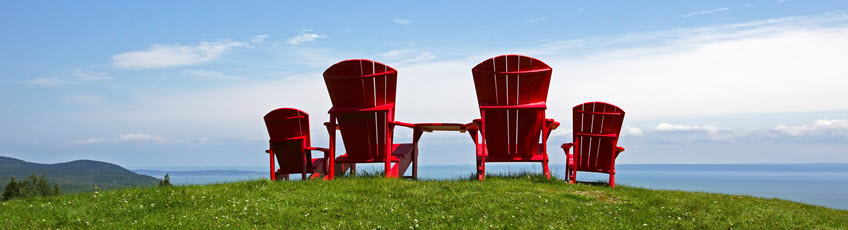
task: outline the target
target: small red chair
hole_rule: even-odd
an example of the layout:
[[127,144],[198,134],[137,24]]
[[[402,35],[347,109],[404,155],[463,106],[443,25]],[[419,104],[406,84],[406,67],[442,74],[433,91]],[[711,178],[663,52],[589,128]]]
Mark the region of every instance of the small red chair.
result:
[[[395,121],[395,107],[397,76],[397,71],[389,66],[374,61],[362,59],[353,59],[339,62],[328,68],[323,74],[324,80],[333,106],[328,112],[330,116],[330,121],[325,123],[330,136],[330,153],[335,156],[336,129],[340,131],[347,152],[343,155],[330,160],[331,179],[335,173],[333,165],[337,162],[354,164],[361,163],[381,163],[385,164],[386,177],[402,177],[408,168],[412,164],[412,178],[417,178],[417,143],[423,131],[411,124]],[[413,128],[413,143],[394,144],[393,139],[394,127],[398,125]],[[355,166],[351,165],[352,172],[354,174]]]
[[[307,179],[307,173],[312,173],[311,178],[318,178],[322,174],[326,174],[326,163],[330,157],[329,149],[323,148],[311,147],[310,140],[309,118],[308,114],[300,110],[289,108],[280,108],[272,111],[265,115],[264,119],[270,138],[270,148],[266,151],[270,157],[271,180],[275,180],[279,175],[288,180],[289,174],[298,173],[302,174],[302,180]],[[324,152],[324,157],[312,159],[311,152],[316,150]],[[275,171],[274,160],[275,155],[279,164],[280,169]]]
[[[476,146],[478,180],[485,179],[485,166],[487,162],[541,162],[545,177],[550,178],[549,161],[546,149],[547,140],[552,130],[558,127],[559,123],[545,117],[546,101],[552,70],[550,66],[534,58],[518,55],[503,55],[486,60],[474,67],[472,71],[481,117],[468,124],[466,128],[471,136]],[[482,137],[482,143],[478,143],[478,131]]]
[[[567,155],[566,176],[570,183],[576,182],[576,172],[580,171],[601,173],[605,173],[609,174],[609,185],[615,188],[615,160],[619,154],[626,149],[617,145],[625,113],[622,109],[614,105],[603,102],[588,102],[573,107],[573,143],[566,143],[561,146]],[[569,154],[569,148],[574,148],[573,154]]]

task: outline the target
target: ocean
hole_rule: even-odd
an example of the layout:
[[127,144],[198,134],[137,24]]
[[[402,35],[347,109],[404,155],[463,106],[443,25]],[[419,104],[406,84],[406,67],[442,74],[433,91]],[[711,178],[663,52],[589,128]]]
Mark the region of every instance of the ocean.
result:
[[[691,191],[754,196],[768,198],[776,198],[840,209],[848,210],[848,164],[693,164],[689,165],[675,164],[617,164],[616,185],[621,185],[654,189]],[[267,171],[237,169],[180,171],[179,170],[133,170],[137,173],[161,178],[168,172],[173,184],[206,184],[258,179],[268,177]],[[419,169],[419,179],[436,180],[465,179],[471,178],[475,171],[475,165],[421,165]],[[487,164],[487,172],[492,173],[517,172],[525,171],[542,172],[539,164]],[[605,182],[609,179],[607,174],[578,172],[578,181],[591,182],[601,181]],[[552,173],[558,178],[564,178],[564,165],[551,165]],[[381,167],[377,164],[365,164],[357,168],[361,171],[366,170],[377,171]]]

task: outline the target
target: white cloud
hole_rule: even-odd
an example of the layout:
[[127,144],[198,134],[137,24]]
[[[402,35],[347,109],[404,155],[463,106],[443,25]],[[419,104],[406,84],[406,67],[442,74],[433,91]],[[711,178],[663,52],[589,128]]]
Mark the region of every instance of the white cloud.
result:
[[243,79],[239,77],[226,74],[217,71],[205,70],[198,70],[194,69],[192,70],[187,70],[181,71],[182,73],[190,75],[204,78],[221,79],[228,79],[232,80],[237,79]]
[[396,49],[377,55],[380,57],[387,60],[385,61],[390,64],[396,65],[413,62],[418,62],[431,60],[437,57],[429,52],[404,49]]
[[[588,101],[606,101],[620,106],[628,113],[625,122],[660,116],[673,118],[753,113],[773,113],[848,109],[848,101],[842,100],[848,72],[841,60],[848,60],[848,26],[843,25],[848,17],[838,15],[830,18],[789,18],[713,27],[697,28],[606,38],[591,38],[575,41],[568,41],[516,52],[535,56],[555,68],[548,99],[548,115],[564,124],[554,135],[567,135],[573,106]],[[116,117],[91,116],[97,119],[119,124],[157,127],[157,133],[214,138],[266,138],[261,117],[272,109],[282,107],[300,108],[311,114],[314,143],[322,143],[326,138],[322,123],[328,119],[326,112],[331,106],[320,72],[316,71],[264,82],[245,82],[197,91],[154,96],[104,114],[122,114]],[[426,58],[429,52],[398,49],[375,55],[399,70],[397,119],[406,122],[444,122],[465,123],[479,116],[470,69],[479,62],[504,52],[496,51],[451,59]],[[757,130],[739,130],[707,125],[701,120],[692,125],[668,122],[664,125],[626,128],[623,133],[634,139],[647,140],[696,141],[773,140],[786,140],[788,135],[767,129]],[[338,60],[338,51],[322,53],[322,59],[312,62],[324,68]],[[215,126],[215,131],[204,132],[192,131]],[[406,62],[420,56],[426,57],[413,62]]]
[[[681,30],[644,35],[624,36],[631,41],[623,42],[616,39],[572,41],[552,49],[527,50],[554,68],[548,104],[552,114],[568,114],[571,106],[588,101],[606,101],[622,107],[631,117],[713,115],[753,113],[773,113],[848,109],[848,100],[840,100],[844,95],[844,85],[848,85],[848,71],[841,60],[848,60],[848,15],[838,15],[827,18],[793,18],[706,28]],[[571,56],[559,54],[585,52],[586,43],[605,48],[581,55]]]
[[73,145],[83,145],[103,143],[131,142],[145,142],[160,143],[165,142],[165,139],[161,137],[153,135],[141,133],[126,133],[113,138],[99,138],[97,137],[78,140],[69,142]]
[[660,131],[695,131],[716,132],[720,129],[714,126],[695,126],[681,125],[666,123],[661,123],[656,126],[655,130]]
[[312,42],[319,38],[323,38],[326,36],[316,34],[316,33],[311,32],[307,32],[291,38],[290,38],[288,42],[291,45],[297,45],[308,42]]
[[57,87],[80,84],[86,82],[106,80],[112,80],[111,76],[106,73],[100,72],[90,72],[77,69],[71,72],[72,77],[54,77],[36,78],[28,81],[25,83],[33,86],[44,87]]
[[644,130],[638,127],[629,126],[625,126],[623,131],[624,131],[622,136],[635,136],[639,137],[644,136]]
[[774,130],[792,137],[808,136],[813,135],[817,136],[844,137],[848,137],[848,120],[844,119],[826,120],[828,119],[820,119],[809,125],[791,126],[779,125]]
[[685,143],[706,142],[730,142],[761,143],[790,143],[818,141],[830,141],[843,142],[848,140],[848,119],[820,119],[809,124],[793,126],[779,125],[774,128],[753,128],[741,129],[721,128],[709,125],[702,126],[661,123],[655,127],[644,130],[638,127],[625,127],[623,131],[624,136],[639,137],[643,140],[654,143],[668,143],[681,142]]
[[707,125],[703,126],[696,126],[673,124],[663,122],[657,125],[654,129],[649,131],[648,134],[644,135],[647,140],[659,142],[682,142],[725,141],[736,141],[739,135],[745,135],[740,133],[731,129],[724,128],[722,129],[715,126],[711,126]]
[[719,9],[708,10],[695,12],[689,13],[680,16],[684,18],[694,16],[708,14],[720,12],[730,10],[730,8],[717,8]]
[[76,145],[84,145],[100,143],[108,141],[108,140],[100,138],[88,138],[86,139],[72,141],[71,144]]
[[28,81],[27,84],[35,86],[44,87],[57,87],[67,85],[72,83],[69,81],[53,77],[49,77],[51,78],[38,78]]
[[410,20],[406,19],[396,18],[392,20],[395,22],[393,23],[395,23],[399,25],[409,25],[411,23]]
[[156,142],[163,141],[165,140],[161,137],[151,135],[142,133],[126,133],[128,134],[123,134],[118,137],[118,140],[125,141],[154,141]]
[[73,70],[72,74],[75,78],[76,79],[80,81],[90,81],[107,80],[111,80],[112,78],[109,74],[102,72],[90,72],[77,69],[79,70]]
[[118,68],[131,69],[150,69],[180,66],[190,66],[205,63],[217,59],[224,53],[234,48],[244,46],[244,44],[239,42],[226,41],[222,42],[205,42],[205,41],[193,46],[177,45],[153,45],[150,49],[141,51],[133,51],[117,54],[112,57],[113,64]]
[[[117,125],[123,128],[132,130],[143,129],[155,133],[164,133],[180,139],[187,137],[202,137],[212,139],[242,139],[267,138],[261,117],[274,108],[287,107],[299,108],[311,114],[312,128],[315,138],[326,138],[322,129],[322,123],[327,120],[326,112],[330,106],[330,102],[321,76],[321,72],[302,75],[289,76],[279,80],[256,82],[238,81],[233,84],[193,91],[158,95],[141,98],[137,101],[112,108],[108,111],[93,111],[79,116],[96,121],[98,125]],[[197,132],[204,129],[209,132]]]
[[259,44],[265,41],[269,36],[266,34],[262,34],[264,35],[258,35],[254,37],[249,41],[254,44]]

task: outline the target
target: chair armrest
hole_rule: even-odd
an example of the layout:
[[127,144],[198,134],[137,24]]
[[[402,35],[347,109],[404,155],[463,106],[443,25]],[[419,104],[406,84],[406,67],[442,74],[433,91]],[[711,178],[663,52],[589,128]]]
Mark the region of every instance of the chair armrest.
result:
[[403,122],[397,121],[389,121],[389,123],[393,124],[410,128],[415,129],[415,125],[410,123]]
[[553,119],[548,119],[544,120],[547,122],[547,128],[548,126],[550,130],[554,130],[560,126],[560,123],[558,122]]
[[325,148],[315,147],[307,147],[304,149],[308,150],[319,151],[326,152],[324,153],[329,152],[329,149]]
[[576,145],[573,143],[565,143],[561,145],[561,147],[564,151],[566,155],[567,155],[570,149]]
[[271,150],[266,150],[265,152],[269,154],[272,154],[274,152]]
[[565,143],[561,145],[561,149],[562,147],[564,151],[564,153],[566,156],[566,164],[567,170],[574,166],[574,154],[569,154],[570,149],[573,147],[575,147],[575,144],[573,143]]
[[339,107],[335,106],[331,108],[328,112],[329,113],[338,113],[359,112],[363,112],[384,111],[389,111],[393,109],[394,109],[394,103],[390,103],[388,104],[380,105],[372,107],[363,107],[365,108],[357,107]]
[[327,159],[331,158],[330,154],[330,150],[326,148],[314,147],[308,147],[304,148],[307,150],[318,151],[322,151],[324,154],[324,158]]
[[471,122],[463,125],[463,127],[467,130],[480,130],[480,128],[478,124],[482,123],[482,120],[480,119],[475,119]]
[[334,122],[324,122],[325,127],[329,128],[331,125],[335,125],[335,129],[338,130],[340,130],[340,126],[337,124],[332,123]]
[[526,104],[514,105],[494,105],[490,104],[480,105],[479,108],[488,110],[491,109],[539,109],[543,110],[547,108],[545,102],[537,102],[535,103]]
[[617,146],[616,145],[615,156],[617,158],[621,152],[625,151],[625,149],[623,147]]

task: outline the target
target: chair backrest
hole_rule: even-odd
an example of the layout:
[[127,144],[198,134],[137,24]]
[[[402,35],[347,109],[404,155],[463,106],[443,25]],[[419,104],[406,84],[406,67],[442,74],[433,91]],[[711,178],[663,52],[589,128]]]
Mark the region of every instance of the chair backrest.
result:
[[362,59],[353,59],[339,62],[328,68],[323,74],[324,78],[333,106],[338,107],[365,108],[394,103],[396,98],[397,70],[378,62]]
[[369,60],[359,59],[353,59],[337,63],[327,69],[323,75],[333,106],[331,110],[344,111],[348,109],[363,109],[386,105],[393,105],[388,111],[368,112],[340,112],[334,113],[340,129],[348,157],[356,159],[384,159],[386,151],[386,144],[390,139],[386,134],[389,121],[394,121],[394,105],[396,97],[397,71],[393,68],[381,63]]
[[[546,102],[552,70],[550,66],[534,58],[518,55],[503,55],[486,60],[475,66],[472,70],[479,106],[498,106],[521,105]],[[485,128],[484,136],[487,144],[488,154],[503,157],[527,157],[537,154],[541,129],[544,121],[544,109],[487,109],[483,120]],[[484,109],[481,107],[481,116]]]
[[303,153],[306,152],[307,164],[307,169],[311,169],[311,151],[305,151],[303,148],[311,146],[310,141],[309,118],[307,113],[293,108],[280,108],[272,111],[265,115],[264,119],[270,138],[270,148],[274,153],[281,171],[285,173],[298,173],[302,172]]
[[502,55],[482,62],[472,69],[478,102],[481,106],[488,105],[511,105],[528,104],[546,101],[552,71],[551,67],[537,59],[525,56],[517,55]]
[[578,144],[577,152],[575,152],[575,163],[578,171],[603,172],[609,172],[614,165],[616,147],[625,114],[625,112],[617,106],[603,102],[588,102],[573,107],[573,131],[574,143]]

